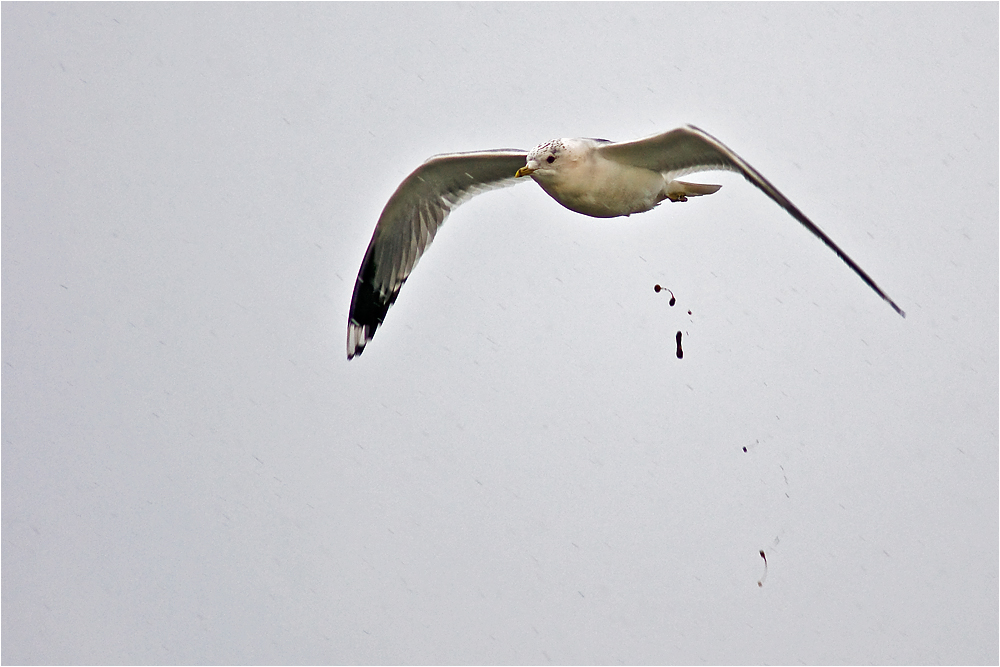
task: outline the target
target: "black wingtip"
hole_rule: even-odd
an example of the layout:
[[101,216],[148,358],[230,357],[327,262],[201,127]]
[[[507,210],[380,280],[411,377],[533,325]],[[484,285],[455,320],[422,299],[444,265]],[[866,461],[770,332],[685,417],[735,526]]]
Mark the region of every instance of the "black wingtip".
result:
[[367,343],[373,337],[374,329],[369,332],[368,327],[359,325],[357,322],[351,319],[348,326],[347,351],[347,356],[348,360],[361,355]]
[[[347,352],[348,360],[360,355],[379,327],[383,322],[389,308],[395,300],[398,290],[390,294],[384,294],[376,287],[375,280],[377,266],[369,248],[356,282],[349,313],[347,344]],[[400,288],[405,279],[399,282]]]
[[347,354],[348,360],[361,355],[368,342],[373,338],[376,331],[381,324],[391,303],[391,299],[384,298],[372,285],[363,283],[359,277],[352,303],[348,324],[347,341]]

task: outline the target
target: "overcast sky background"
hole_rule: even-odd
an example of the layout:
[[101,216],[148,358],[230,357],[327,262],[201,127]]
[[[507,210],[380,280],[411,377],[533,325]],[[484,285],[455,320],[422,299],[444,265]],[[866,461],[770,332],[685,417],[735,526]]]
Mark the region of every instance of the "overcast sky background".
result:
[[[2,4],[3,663],[992,663],[998,658],[998,4],[404,4]],[[381,208],[403,177],[432,153],[532,145],[559,136],[635,139],[689,122],[716,135],[754,165],[848,252],[908,313],[902,320],[825,247],[759,191],[732,174],[701,174],[690,179],[724,184],[718,194],[625,219],[595,220],[564,210],[532,183],[483,195],[459,209],[444,226],[361,358],[346,361],[346,322],[354,280]],[[682,331],[685,357],[675,358],[675,332]]]

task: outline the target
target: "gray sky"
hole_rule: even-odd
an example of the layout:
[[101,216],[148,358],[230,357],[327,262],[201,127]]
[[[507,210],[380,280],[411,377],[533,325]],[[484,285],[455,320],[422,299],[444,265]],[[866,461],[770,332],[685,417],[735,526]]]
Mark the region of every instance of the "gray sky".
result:
[[[998,659],[998,9],[996,4],[571,5],[4,4],[2,9],[3,663],[997,663]],[[345,360],[346,321],[354,280],[380,210],[403,176],[435,152],[531,146],[557,136],[635,139],[691,122],[714,134],[754,165],[848,252],[909,314],[903,321],[825,247],[756,189],[732,174],[700,174],[696,180],[724,184],[718,194],[625,219],[597,220],[570,213],[531,183],[478,197],[450,217],[361,358]],[[684,360],[674,355],[678,330],[684,333]]]

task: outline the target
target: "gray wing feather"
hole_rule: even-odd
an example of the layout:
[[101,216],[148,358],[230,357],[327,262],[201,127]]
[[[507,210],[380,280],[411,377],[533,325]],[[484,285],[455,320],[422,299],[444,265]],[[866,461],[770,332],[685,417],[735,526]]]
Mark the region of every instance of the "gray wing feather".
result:
[[899,314],[905,318],[905,313],[847,254],[753,167],[716,138],[694,126],[689,125],[662,134],[630,142],[613,143],[597,147],[599,154],[610,160],[625,164],[647,168],[662,173],[668,181],[689,173],[712,170],[725,170],[737,172],[771,198],[830,248],[871,288]]
[[625,164],[642,167],[668,175],[670,180],[694,172],[710,170],[722,170],[757,173],[750,166],[715,138],[701,130],[690,125],[661,134],[633,141],[612,143],[597,147],[597,151],[605,158]]
[[451,211],[462,203],[482,192],[515,184],[515,172],[526,163],[526,151],[515,149],[500,149],[487,151],[445,154],[431,157],[404,180],[386,204],[378,221],[357,278],[349,316],[347,345],[349,358],[358,355],[373,336],[403,284]]
[[372,240],[379,258],[375,281],[378,288],[385,293],[394,292],[409,275],[419,258],[430,244],[439,228],[452,210],[472,197],[486,191],[515,184],[514,173],[526,161],[526,151],[504,150],[446,154],[431,157],[402,182],[387,203],[379,219]]

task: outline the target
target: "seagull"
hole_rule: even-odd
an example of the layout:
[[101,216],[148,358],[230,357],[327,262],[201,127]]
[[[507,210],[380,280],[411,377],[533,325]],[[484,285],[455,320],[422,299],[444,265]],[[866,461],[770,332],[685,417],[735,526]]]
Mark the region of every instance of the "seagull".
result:
[[722,186],[684,182],[677,178],[695,172],[721,170],[737,172],[758,188],[822,241],[903,318],[905,313],[849,256],[755,169],[711,134],[689,125],[635,141],[621,142],[587,138],[560,138],[543,143],[530,150],[502,149],[434,155],[404,179],[384,207],[359,270],[350,307],[347,341],[347,359],[360,355],[381,324],[407,278],[451,211],[478,193],[515,184],[528,176],[561,205],[580,214],[600,218],[626,216],[651,210],[665,200],[679,202],[717,192]]

